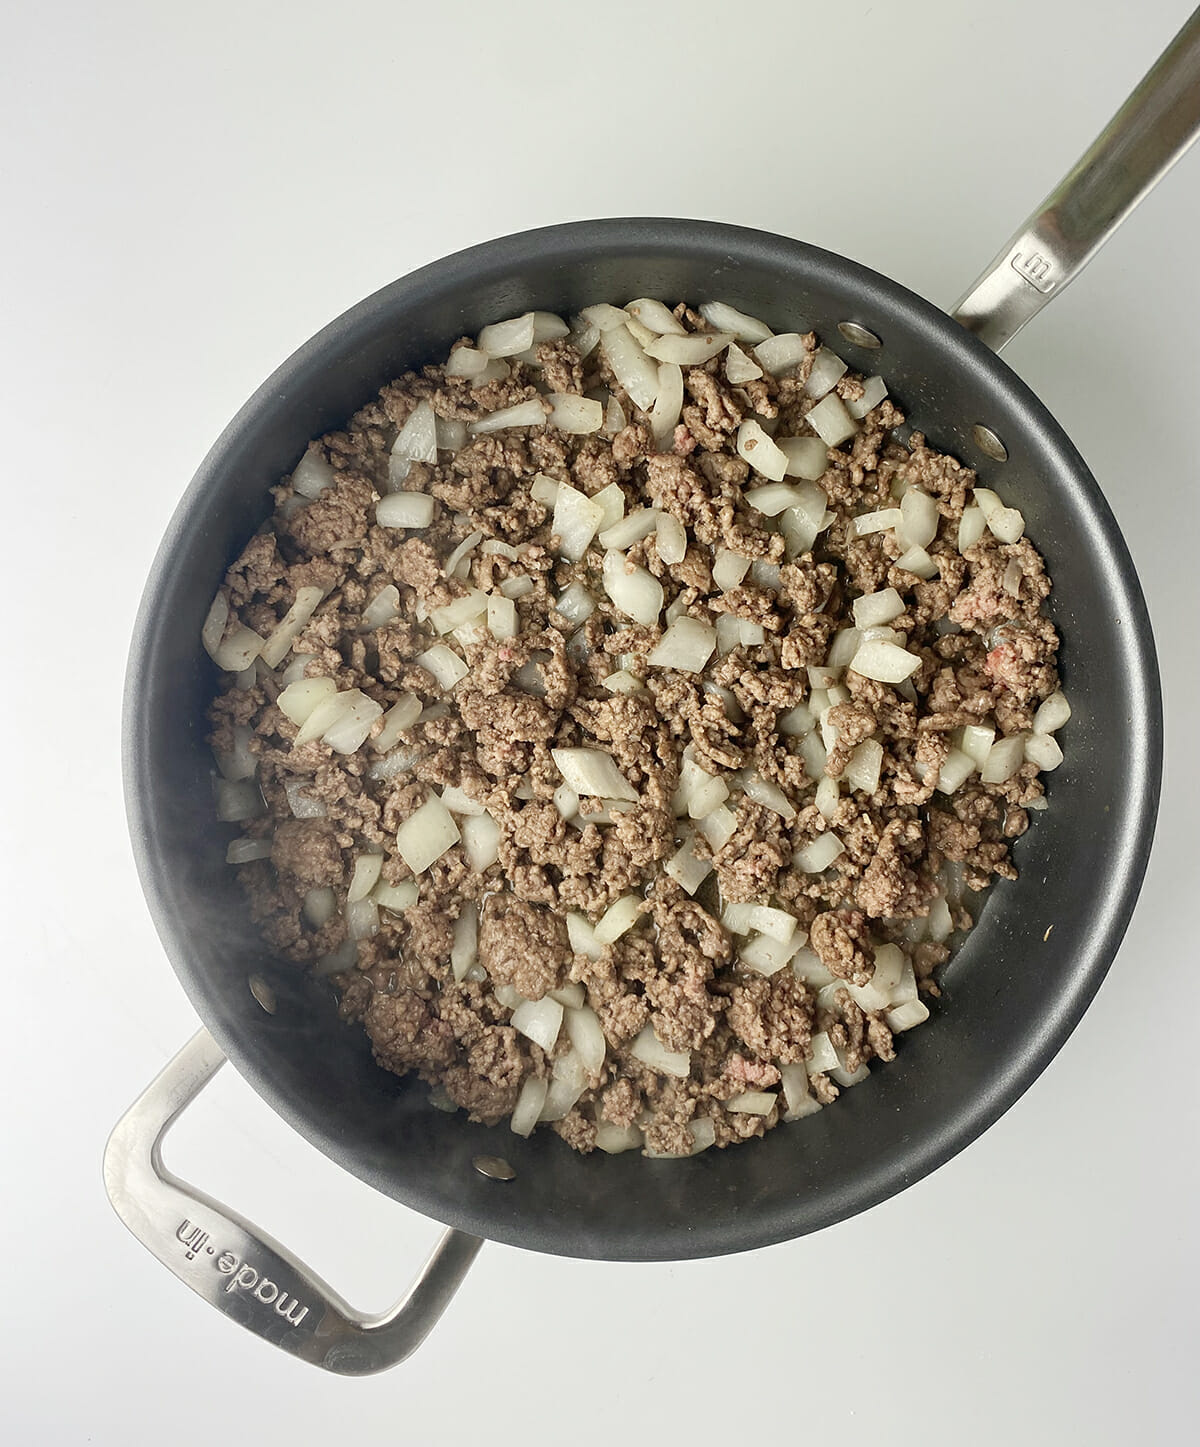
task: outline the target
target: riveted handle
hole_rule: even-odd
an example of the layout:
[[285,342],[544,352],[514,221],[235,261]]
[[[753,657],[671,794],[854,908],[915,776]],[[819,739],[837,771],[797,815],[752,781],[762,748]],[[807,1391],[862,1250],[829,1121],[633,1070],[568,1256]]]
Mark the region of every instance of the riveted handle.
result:
[[1077,276],[1133,209],[1200,136],[1200,12],[1196,11],[1082,158],[1021,227],[953,309],[952,315],[997,353],[1035,315]]
[[326,1370],[343,1375],[366,1375],[402,1362],[420,1345],[454,1296],[483,1242],[479,1238],[454,1230],[446,1231],[409,1292],[390,1310],[376,1317],[358,1313],[307,1267],[245,1218],[175,1177],[162,1164],[160,1143],[173,1122],[225,1062],[225,1057],[210,1034],[202,1028],[174,1058],[117,1124],[104,1151],[104,1177],[110,1201],[129,1230],[177,1277],[224,1314],[272,1344]]

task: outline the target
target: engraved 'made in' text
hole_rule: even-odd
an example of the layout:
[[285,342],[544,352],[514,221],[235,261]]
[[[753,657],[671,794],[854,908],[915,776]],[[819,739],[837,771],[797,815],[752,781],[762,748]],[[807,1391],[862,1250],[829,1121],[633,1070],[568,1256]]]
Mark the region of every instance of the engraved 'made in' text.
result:
[[227,1279],[224,1289],[225,1294],[238,1292],[251,1294],[258,1302],[270,1307],[292,1326],[299,1327],[310,1310],[260,1271],[227,1249],[217,1254],[217,1248],[211,1244],[208,1233],[185,1218],[175,1232],[178,1241],[184,1246],[187,1260],[192,1261],[199,1255],[216,1256],[213,1265]]

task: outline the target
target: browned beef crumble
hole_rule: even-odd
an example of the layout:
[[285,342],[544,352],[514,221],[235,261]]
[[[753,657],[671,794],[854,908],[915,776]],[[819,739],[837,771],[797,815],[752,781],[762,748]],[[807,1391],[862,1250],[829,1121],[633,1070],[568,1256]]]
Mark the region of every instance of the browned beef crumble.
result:
[[[720,357],[684,371],[685,405],[665,452],[597,349],[583,357],[570,339],[554,340],[479,387],[434,365],[399,378],[310,454],[332,477],[314,500],[279,485],[274,515],[226,574],[230,621],[269,635],[305,585],[325,594],[282,664],[230,677],[211,707],[212,741],[220,759],[248,746],[266,808],[242,828],[271,852],[239,866],[254,918],[278,953],[333,979],[344,1018],[365,1028],[380,1066],[418,1074],[477,1120],[493,1124],[510,1114],[529,1079],[555,1081],[571,1064],[568,1030],[547,1050],[510,1025],[516,998],[586,1004],[601,1023],[608,1052],[553,1127],[576,1150],[639,1143],[666,1155],[760,1135],[785,1115],[784,1096],[765,1115],[728,1107],[748,1093],[780,1091],[781,1073],[813,1059],[815,1036],[835,1047],[842,1083],[869,1061],[895,1055],[887,1011],[865,1004],[879,945],[899,943],[925,996],[950,948],[924,930],[950,870],[973,891],[1015,873],[1008,851],[1044,792],[1032,763],[997,785],[973,775],[949,795],[936,788],[959,728],[992,721],[1001,737],[1029,729],[1035,708],[1057,689],[1057,632],[1041,610],[1051,584],[1031,542],[1001,543],[988,532],[960,556],[957,531],[976,479],[918,435],[896,440],[903,417],[889,399],[871,410],[819,479],[833,517],[810,551],[792,556],[777,525],[745,502],[746,488],[762,482],[734,451],[737,426],[753,415],[787,435],[812,435],[804,386],[817,340],[793,374],[730,386]],[[664,565],[653,532],[626,552],[663,586],[666,613],[653,625],[632,623],[605,595],[597,540],[577,563],[558,558],[549,509],[530,492],[538,474],[593,496],[616,483],[628,511],[653,506],[685,525],[687,556]],[[401,487],[434,498],[433,522],[416,535],[375,522],[395,435],[421,400],[451,426],[551,392],[598,395],[618,401],[624,422],[582,437],[541,425],[459,437],[431,463],[414,462]],[[826,719],[825,777],[841,782],[832,811],[817,809],[812,749],[780,722],[813,695],[808,669],[823,663],[857,596],[892,586],[906,608],[890,625],[921,663],[909,683],[891,687],[848,670]],[[422,713],[382,754],[371,737],[348,755],[317,739],[295,746],[297,728],[275,702],[288,677],[328,678],[388,709],[413,693]],[[396,848],[396,829],[447,785],[498,825],[494,862],[475,869],[465,837],[415,877]],[[673,807],[686,756],[728,786],[726,829],[694,845],[712,871],[692,897],[663,871],[689,827]],[[891,530],[854,537],[851,518],[894,503],[908,485],[937,500],[932,580],[896,567],[901,548]],[[809,942],[790,965],[768,976],[744,964],[723,910],[757,903],[789,911]],[[725,615],[761,631],[714,654],[703,674],[651,667],[646,658],[678,612],[713,626]],[[575,818],[564,818],[552,748],[589,747],[611,755],[637,801],[581,800]],[[518,635],[436,635],[428,614],[469,591],[503,592],[515,594]],[[381,889],[415,885],[415,903],[387,895],[363,938],[349,939],[344,911],[357,856],[382,853]],[[628,894],[643,900],[635,924],[612,944],[581,949],[566,916],[592,924]],[[449,696],[418,657],[438,641],[469,669]],[[856,749],[873,739],[884,751],[878,784],[869,794],[846,781]],[[689,1053],[686,1079],[663,1073],[634,1052],[649,1027],[663,1050]],[[833,829],[844,849],[823,873],[803,873],[792,856]],[[712,581],[716,548],[753,560],[743,582],[724,593]],[[597,605],[587,622],[570,621],[555,606],[569,584],[582,583]],[[478,917],[478,955],[451,961],[464,911]],[[395,616],[368,628],[361,614],[389,586],[397,591]],[[810,1109],[837,1097],[836,1078],[814,1071]],[[444,568],[450,553],[473,532],[482,536],[453,577]],[[742,792],[747,770],[776,790],[773,805]],[[843,399],[862,397],[862,378],[848,372],[836,386]],[[952,886],[949,918],[959,931],[972,920]],[[634,691],[610,692],[604,681],[623,669]],[[693,311],[677,308],[688,331],[706,327]]]

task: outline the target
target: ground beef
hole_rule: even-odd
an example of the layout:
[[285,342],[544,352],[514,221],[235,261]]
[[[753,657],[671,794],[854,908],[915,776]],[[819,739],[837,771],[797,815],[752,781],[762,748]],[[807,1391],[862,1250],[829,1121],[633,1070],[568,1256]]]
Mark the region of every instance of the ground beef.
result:
[[[762,479],[737,452],[738,428],[754,416],[781,438],[812,435],[806,386],[820,340],[810,333],[792,372],[731,385],[721,356],[682,370],[683,406],[670,427],[636,405],[611,371],[605,346],[581,347],[582,327],[492,367],[481,386],[433,365],[405,375],[309,451],[304,495],[282,481],[273,518],[250,539],[224,579],[225,638],[246,627],[267,640],[306,587],[322,596],[281,662],[227,675],[210,711],[211,739],[251,860],[238,866],[253,919],[271,950],[334,981],[341,1017],[363,1031],[383,1069],[418,1076],[476,1121],[498,1124],[527,1092],[546,1097],[557,1135],[583,1153],[633,1143],[669,1155],[758,1137],[784,1116],[782,1096],[766,1115],[731,1108],[745,1092],[779,1093],[788,1068],[809,1061],[823,1030],[848,1071],[892,1058],[913,1011],[867,1009],[878,946],[900,944],[922,996],[934,996],[950,944],[927,937],[932,905],[948,898],[956,932],[972,924],[958,891],[1016,875],[1009,849],[1043,799],[1037,768],[1024,762],[1003,783],[942,787],[968,725],[1019,736],[1058,685],[1058,635],[1044,608],[1051,586],[1034,545],[985,535],[961,554],[956,541],[975,475],[913,433],[890,398],[868,413],[847,445],[826,450],[821,531],[758,512],[746,496]],[[568,484],[609,510],[655,508],[685,528],[683,558],[664,563],[656,527],[621,549],[664,593],[657,618],[632,620],[608,597],[599,540],[565,558],[548,487]],[[849,668],[853,601],[888,586],[902,601],[889,636],[915,657],[909,681],[889,686]],[[434,412],[438,454],[408,465],[402,488],[431,500],[432,523],[415,533],[377,523],[378,499],[395,486],[392,444],[419,406]],[[890,530],[857,537],[855,516],[891,506],[912,486],[934,498],[939,520],[926,579],[897,566],[906,545]],[[550,393],[601,399],[605,426],[582,436],[542,424],[471,435],[468,424]],[[366,734],[316,733],[301,744],[296,687],[355,691]],[[561,748],[604,753],[624,781],[616,800],[576,795],[563,778]],[[650,662],[670,622],[700,624],[715,646],[700,672]],[[430,862],[405,852],[406,824],[442,796],[440,855]],[[722,591],[712,577],[720,551],[739,555],[746,574]],[[649,1037],[688,1062],[681,1075],[645,1063]],[[798,866],[832,832],[839,850],[819,874]],[[823,1071],[810,1080],[818,1104],[834,1102],[840,1087]],[[847,403],[863,398],[863,377],[847,371],[835,388]],[[673,313],[687,332],[709,328],[683,303]],[[313,468],[327,484],[312,498]]]

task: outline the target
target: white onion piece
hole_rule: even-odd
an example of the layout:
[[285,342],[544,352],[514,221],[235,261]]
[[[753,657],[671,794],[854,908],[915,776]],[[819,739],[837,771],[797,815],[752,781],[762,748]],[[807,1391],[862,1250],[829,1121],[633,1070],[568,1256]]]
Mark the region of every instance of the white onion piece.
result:
[[[783,452],[786,459],[786,475],[816,482],[828,468],[828,450],[825,443],[818,437],[790,437],[775,439],[777,447]],[[824,512],[826,504],[823,498],[821,511]]]
[[787,1107],[783,1117],[784,1122],[796,1121],[815,1113],[821,1109],[820,1103],[809,1093],[808,1074],[803,1064],[793,1064],[779,1066],[783,1096]]
[[716,587],[722,591],[729,591],[739,586],[749,569],[751,560],[726,548],[718,546],[712,571],[713,580]]
[[900,502],[901,522],[896,531],[897,540],[903,548],[917,547],[926,548],[936,536],[940,520],[940,515],[935,500],[915,485],[907,490]]
[[1034,732],[1025,736],[1024,757],[1026,761],[1033,764],[1042,772],[1049,772],[1059,767],[1064,757],[1062,749],[1051,734]]
[[431,674],[444,690],[451,690],[469,671],[466,663],[445,644],[436,644],[421,653],[416,660],[417,664]]
[[651,1025],[647,1024],[634,1039],[630,1047],[631,1055],[645,1065],[659,1073],[686,1080],[690,1072],[690,1051],[673,1052],[666,1049],[655,1034]]
[[444,805],[455,815],[474,816],[481,816],[486,812],[483,806],[469,796],[461,787],[453,785],[444,785],[440,796]]
[[851,417],[841,399],[834,393],[830,393],[814,406],[806,415],[805,420],[827,446],[834,447],[850,438],[858,429],[858,423]]
[[687,813],[692,819],[705,819],[729,797],[729,789],[723,778],[707,776],[697,784],[688,802]]
[[391,911],[397,913],[409,908],[417,902],[419,895],[418,887],[413,880],[405,880],[398,884],[391,884],[382,880],[373,889],[371,897],[378,905]]
[[524,1001],[524,997],[513,986],[502,984],[494,984],[493,989],[493,994],[497,1002],[506,1009],[514,1010]]
[[818,991],[835,978],[810,948],[802,947],[793,958],[792,965],[794,975],[808,985],[814,992]]
[[588,1073],[577,1050],[573,1049],[560,1056],[553,1063],[549,1089],[538,1122],[549,1122],[562,1119],[574,1106],[588,1084]]
[[821,346],[814,355],[813,364],[804,387],[805,393],[809,398],[818,399],[829,393],[847,370],[847,364],[832,351]]
[[971,774],[975,771],[976,765],[972,758],[957,748],[951,748],[939,771],[936,788],[941,792],[948,795],[957,791]]
[[567,393],[549,393],[546,399],[551,405],[551,411],[546,421],[564,433],[575,435],[589,434],[599,431],[603,424],[604,408],[600,402],[586,397]]
[[1019,561],[1014,558],[1008,561],[1003,579],[1003,588],[1008,595],[1014,598],[1019,598],[1022,579],[1024,575]]
[[641,913],[642,898],[635,894],[628,894],[621,897],[610,906],[595,926],[594,935],[597,942],[603,945],[612,944],[637,923]]
[[656,524],[656,550],[661,561],[668,566],[673,566],[683,561],[687,550],[687,533],[681,521],[670,513],[661,513]]
[[726,351],[725,370],[726,378],[731,385],[739,385],[763,377],[762,368],[739,347],[731,341]]
[[603,333],[624,325],[628,318],[628,312],[608,303],[603,302],[584,307],[579,314],[585,321]]
[[[720,354],[733,340],[732,333],[709,332],[684,335],[661,335],[646,348],[647,355],[663,363],[669,363],[681,366],[700,366],[712,357]],[[755,367],[754,376],[761,376],[761,371]]]
[[458,826],[442,801],[435,795],[431,795],[397,830],[397,850],[413,874],[419,874],[427,869],[459,841],[461,837]]
[[797,751],[803,759],[806,773],[810,779],[817,780],[822,776],[827,758],[827,752],[819,732],[815,729],[800,738]]
[[558,554],[570,561],[579,561],[599,528],[603,514],[602,509],[583,493],[570,485],[564,483],[559,485],[554,505],[552,531],[559,539]]
[[584,622],[595,611],[596,603],[582,583],[577,581],[568,585],[555,603],[555,610],[572,626],[576,626]]
[[781,943],[792,941],[797,931],[797,923],[795,917],[785,910],[759,904],[750,904],[747,908],[750,927]]
[[767,1116],[774,1110],[778,1102],[778,1097],[772,1093],[760,1091],[744,1091],[730,1098],[723,1103],[726,1110],[731,1112]]
[[478,349],[491,359],[510,356],[523,352],[534,344],[535,316],[533,312],[528,312],[517,318],[488,325],[483,328],[478,337]]
[[754,771],[748,771],[740,776],[740,780],[747,796],[757,803],[775,813],[788,822],[796,817],[796,810],[779,787]]
[[636,405],[647,412],[653,404],[658,391],[658,368],[656,363],[647,356],[626,325],[602,333],[601,349],[618,383]]
[[678,884],[688,895],[694,895],[699,886],[712,870],[713,866],[711,859],[701,858],[696,851],[694,836],[687,832],[683,843],[677,851],[663,866],[664,872]]
[[361,622],[364,630],[371,631],[392,621],[400,614],[400,595],[395,585],[389,584],[381,588],[367,604],[361,616]]
[[530,487],[530,494],[533,500],[551,509],[555,506],[560,485],[557,480],[539,472],[535,476]]
[[638,795],[622,774],[611,756],[598,750],[583,748],[556,748],[551,750],[552,757],[564,779],[577,794],[613,800],[637,801]]
[[905,611],[905,605],[896,589],[889,587],[870,594],[865,594],[854,600],[852,607],[856,627],[861,630],[887,624]]
[[580,1008],[585,1004],[586,994],[584,987],[581,982],[571,982],[566,985],[548,991],[549,996],[557,1000],[567,1008]]
[[779,515],[789,508],[798,508],[804,504],[804,496],[798,487],[782,482],[774,482],[752,488],[744,493],[745,500],[750,506],[766,516],[774,517]]
[[765,370],[775,376],[783,375],[801,363],[809,352],[802,336],[795,332],[785,332],[766,338],[754,347],[755,358]]
[[987,525],[982,509],[975,505],[965,508],[960,521],[957,540],[957,546],[960,554],[975,546],[982,537]]
[[473,436],[485,435],[505,428],[514,427],[543,426],[547,419],[542,401],[536,397],[526,401],[498,410],[469,424],[468,431]]
[[[953,931],[953,921],[947,901],[943,896],[939,895],[932,904],[928,918],[928,933],[931,940],[940,943],[950,936]],[[898,972],[896,978],[892,983],[893,990],[900,982],[900,976]],[[897,1003],[893,998],[892,1003]]]
[[684,399],[683,375],[680,367],[672,361],[661,361],[658,368],[657,396],[647,418],[653,441],[659,451],[669,451],[675,429],[679,421]]
[[795,706],[779,717],[777,727],[779,734],[788,737],[800,737],[810,732],[816,725],[816,721],[808,704],[802,703]]
[[489,359],[483,352],[471,347],[461,347],[451,353],[445,366],[445,376],[450,377],[462,377],[472,379],[479,377],[487,368]]
[[369,937],[378,931],[380,921],[377,903],[368,897],[346,904],[344,915],[348,936],[355,941]]
[[714,627],[688,616],[681,616],[671,623],[647,657],[647,665],[696,673],[702,672],[716,648],[716,632]]
[[507,578],[500,584],[499,591],[502,596],[511,600],[516,600],[534,591],[535,585],[534,580],[526,574]]
[[595,1142],[596,1148],[608,1154],[616,1154],[641,1147],[644,1142],[643,1132],[636,1125],[618,1126],[601,1119],[596,1125]]
[[840,1064],[829,1071],[830,1078],[843,1088],[848,1088],[859,1083],[869,1075],[869,1068],[864,1062],[853,1072],[849,1072],[844,1066]]
[[1025,737],[1022,733],[997,739],[993,744],[986,761],[980,771],[981,781],[988,784],[1003,783],[1018,771],[1025,759]]
[[284,617],[267,638],[262,647],[260,655],[268,668],[277,668],[291,648],[293,642],[300,634],[324,596],[324,590],[315,586],[303,586],[298,589],[293,603]]
[[480,590],[472,588],[448,604],[433,608],[427,616],[439,634],[452,633],[455,629],[480,617],[486,612],[487,595]]
[[736,437],[736,450],[739,456],[757,472],[775,482],[781,482],[786,473],[788,462],[787,457],[764,430],[760,423],[752,419],[746,419],[739,426]]
[[1033,718],[1033,731],[1038,734],[1053,734],[1071,718],[1071,708],[1065,696],[1060,690],[1048,697],[1038,708]]
[[501,640],[515,637],[519,630],[517,611],[514,601],[501,595],[494,595],[488,598],[487,611],[487,628],[494,638]]
[[537,1001],[524,1000],[513,1011],[510,1023],[512,1027],[548,1052],[553,1049],[562,1025],[564,1008],[558,1001],[547,996]]
[[615,607],[635,621],[647,625],[657,622],[664,601],[664,593],[661,583],[646,570],[638,566],[629,564],[622,553],[612,550],[605,553],[602,569],[603,586]]
[[465,421],[453,418],[443,418],[435,416],[435,428],[438,449],[455,453],[465,446],[467,438],[467,430]]
[[793,864],[800,871],[806,873],[820,873],[827,869],[844,850],[844,846],[840,838],[832,831],[826,831],[807,844],[796,850],[793,856]]
[[859,537],[898,527],[903,517],[899,508],[890,508],[864,513],[850,520],[850,531],[853,536]]
[[657,339],[659,334],[639,321],[631,315],[627,314],[626,327],[634,339],[643,350]]
[[891,1002],[893,1007],[905,1004],[918,998],[918,989],[915,978],[915,973],[911,960],[905,957],[899,979],[891,992]]
[[622,551],[656,530],[661,513],[655,508],[642,508],[622,517],[616,523],[600,532],[599,542],[607,549]]
[[874,376],[863,379],[863,397],[846,402],[846,409],[855,420],[860,420],[881,403],[888,395],[887,387],[882,377]]
[[807,938],[803,931],[793,928],[786,939],[781,940],[761,932],[756,933],[738,950],[738,957],[744,966],[768,977],[778,972],[785,967]]
[[334,891],[328,886],[309,889],[305,894],[302,911],[307,922],[315,929],[320,929],[333,917],[337,907]]
[[394,492],[382,497],[376,507],[376,521],[381,527],[396,528],[420,528],[428,526],[434,515],[434,498],[429,494],[406,492]]
[[354,868],[347,894],[347,903],[354,903],[366,898],[371,894],[379,878],[383,862],[383,855],[379,853],[361,853],[355,860]]
[[705,839],[713,851],[721,849],[735,833],[737,828],[736,816],[726,805],[720,804],[708,814],[696,820],[696,829]]
[[627,670],[622,669],[609,674],[602,682],[604,687],[611,693],[632,694],[641,690],[641,682],[636,676]]
[[335,720],[322,733],[323,741],[337,752],[346,755],[354,753],[366,740],[376,720],[382,716],[383,710],[381,705],[355,688],[338,697],[346,700],[344,707]]
[[958,731],[957,748],[971,760],[977,768],[983,768],[995,738],[995,730],[992,726],[978,725],[967,725]]
[[660,301],[648,298],[639,298],[627,304],[624,310],[642,325],[657,335],[671,335],[682,336],[686,335],[686,329],[665,304]]
[[327,815],[326,804],[307,793],[307,787],[310,782],[303,779],[291,779],[283,786],[291,814],[296,818],[321,818]]
[[814,801],[818,810],[827,821],[832,821],[836,814],[840,803],[840,789],[838,780],[827,775],[818,782]]
[[334,680],[326,677],[303,678],[289,685],[279,693],[276,704],[289,720],[298,726],[303,725],[319,703],[333,697],[337,691]]
[[466,977],[468,970],[477,962],[478,912],[475,903],[467,900],[455,923],[450,958],[453,976],[460,984]]
[[597,1076],[604,1065],[607,1049],[607,1043],[599,1018],[590,1007],[584,1005],[577,1008],[567,1008],[565,1020],[569,1038],[588,1076]]
[[498,859],[500,828],[490,814],[462,818],[461,835],[465,855],[472,869],[480,874]]
[[541,343],[560,339],[567,336],[570,330],[569,326],[559,315],[546,311],[534,311],[532,315],[533,319],[533,332],[532,345],[536,346]]
[[809,1076],[827,1072],[838,1067],[839,1063],[836,1051],[826,1032],[822,1030],[811,1037],[809,1055],[804,1063]]
[[231,673],[244,673],[260,654],[265,641],[257,632],[243,625],[238,625],[209,652],[219,668]]
[[434,465],[437,461],[437,432],[435,415],[429,401],[425,400],[418,403],[401,428],[392,446],[388,467],[388,479],[391,487],[396,491],[407,476],[413,460]]
[[879,640],[862,642],[850,665],[851,669],[863,677],[890,684],[898,683],[910,677],[921,665],[920,657],[890,642]]
[[201,642],[206,651],[215,661],[216,653],[222,641],[230,610],[227,594],[222,589],[215,596],[206,616],[201,632]]
[[625,428],[627,424],[626,415],[619,401],[614,397],[610,397],[606,406],[603,431],[608,437],[613,437]]
[[443,565],[443,571],[448,577],[454,575],[460,562],[470,554],[479,545],[483,538],[483,533],[477,530],[467,534],[446,559]]
[[368,770],[368,777],[374,780],[387,781],[411,770],[424,751],[418,748],[399,748],[372,763]]
[[548,1079],[528,1075],[523,1083],[509,1120],[510,1128],[514,1134],[527,1138],[532,1132],[538,1121],[546,1099],[550,1083]]
[[899,569],[910,573],[924,580],[931,580],[939,571],[938,565],[923,547],[909,547],[892,565]]
[[584,915],[569,911],[566,915],[566,922],[569,946],[574,953],[581,954],[590,959],[597,960],[603,956],[604,948],[596,939],[593,927]]
[[372,741],[375,749],[382,753],[387,752],[399,740],[400,736],[415,724],[423,707],[420,700],[414,693],[406,692],[384,713],[382,730]]
[[930,1013],[928,1008],[920,999],[914,999],[888,1011],[885,1017],[889,1029],[894,1033],[900,1033],[927,1021]]
[[[238,838],[229,842],[226,852],[226,863],[233,865],[238,865],[269,857],[272,852],[272,839]],[[331,899],[333,891],[329,891]]]
[[988,528],[999,541],[1009,544],[1017,542],[1024,532],[1024,517],[1018,510],[1005,506],[997,494],[991,489],[976,487],[973,492],[973,501],[982,511]]
[[294,491],[300,496],[310,499],[318,497],[323,490],[334,483],[336,475],[332,466],[323,455],[319,444],[311,443],[291,475],[291,484]]
[[700,305],[699,310],[703,318],[716,330],[730,332],[740,341],[755,344],[765,341],[774,334],[764,322],[722,302],[707,302]]
[[602,533],[615,526],[625,516],[625,496],[619,484],[611,482],[592,496],[592,502],[601,508],[602,512],[600,527]]
[[867,739],[858,744],[851,755],[843,771],[843,777],[851,788],[873,794],[879,786],[883,755],[882,745],[874,739]]
[[349,971],[354,968],[357,960],[357,942],[351,938],[347,938],[337,950],[320,958],[314,963],[312,971],[315,976],[322,977]]
[[313,705],[304,721],[299,728],[292,747],[299,747],[315,739],[321,738],[327,729],[335,725],[338,720],[351,706],[353,701],[347,692],[337,692],[329,693],[327,689],[323,696]]
[[568,336],[568,340],[575,349],[581,359],[588,357],[599,344],[601,333],[599,329],[589,323],[584,322],[571,330]]
[[568,821],[576,819],[579,813],[579,796],[567,784],[561,784],[554,790],[552,801],[562,817]]

